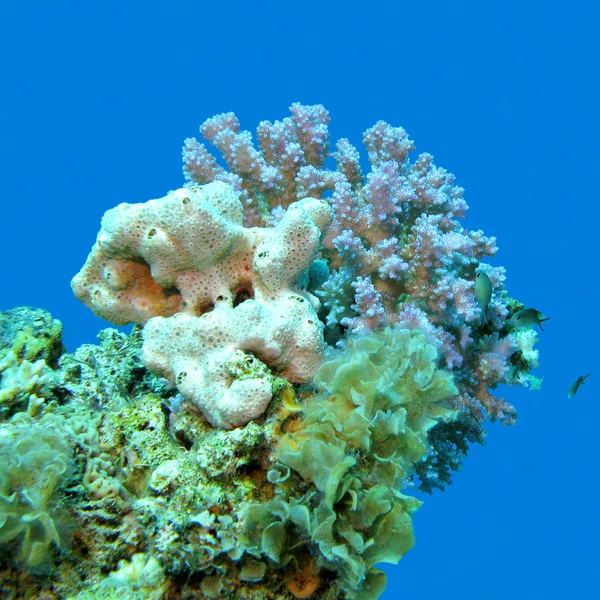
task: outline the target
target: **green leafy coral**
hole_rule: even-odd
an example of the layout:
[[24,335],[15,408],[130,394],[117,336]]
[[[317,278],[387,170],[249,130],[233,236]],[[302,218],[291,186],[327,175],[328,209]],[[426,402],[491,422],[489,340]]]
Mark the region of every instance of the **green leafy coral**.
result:
[[36,567],[43,563],[52,544],[61,549],[64,545],[57,524],[58,507],[56,495],[59,488],[69,475],[71,458],[69,449],[60,433],[49,428],[25,423],[21,425],[0,425],[0,542],[5,549],[5,543],[20,539],[20,557],[27,566]]
[[[314,380],[322,391],[307,402],[299,419],[289,425],[274,454],[276,466],[268,475],[276,484],[277,497],[265,504],[247,504],[242,511],[243,543],[251,554],[282,564],[301,560],[301,555],[291,549],[305,543],[318,547],[317,565],[338,575],[330,593],[343,593],[348,598],[378,598],[385,586],[385,575],[373,567],[380,562],[396,563],[414,544],[411,516],[422,503],[399,492],[414,472],[414,466],[426,453],[428,446],[427,431],[438,423],[452,420],[457,415],[445,401],[458,392],[449,373],[437,367],[437,351],[419,330],[387,329],[349,341],[347,349],[322,365]],[[298,497],[298,490],[304,490],[304,496]]]

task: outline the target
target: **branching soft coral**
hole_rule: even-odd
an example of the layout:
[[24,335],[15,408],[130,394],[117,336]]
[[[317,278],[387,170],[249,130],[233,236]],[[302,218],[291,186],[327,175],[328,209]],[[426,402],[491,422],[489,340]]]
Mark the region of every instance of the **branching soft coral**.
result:
[[[326,324],[325,339],[331,344],[344,345],[346,334],[362,334],[394,325],[426,331],[446,367],[454,370],[455,381],[465,402],[460,406],[476,419],[499,418],[505,423],[514,422],[514,412],[504,401],[495,399],[488,391],[500,383],[537,386],[539,382],[529,374],[528,354],[521,353],[522,360],[515,360],[518,344],[515,333],[504,325],[514,311],[504,289],[505,269],[485,264],[485,259],[497,251],[495,238],[485,236],[481,230],[466,230],[459,224],[468,207],[453,175],[435,165],[431,154],[423,153],[413,158],[414,144],[403,129],[380,121],[363,134],[371,171],[365,175],[358,150],[346,139],[340,139],[329,156],[328,114],[322,106],[291,106],[291,116],[273,123],[264,120],[257,129],[258,148],[254,148],[251,133],[240,129],[240,124],[232,112],[208,119],[200,129],[205,138],[220,150],[231,172],[220,166],[203,144],[188,138],[184,150],[184,171],[190,185],[219,180],[232,184],[242,195],[246,204],[245,218],[250,224],[277,222],[283,208],[306,196],[328,200],[334,211],[334,220],[323,242],[322,257],[328,263],[329,275],[315,292],[324,302],[320,317]],[[495,290],[487,310],[489,327],[481,328],[481,310],[473,294],[476,269],[486,272]],[[330,155],[336,163],[335,171],[325,167],[325,162]]]
[[477,443],[483,445],[485,441],[485,433],[480,422],[466,413],[460,413],[457,419],[447,422],[441,422],[437,424],[429,431],[428,436],[430,447],[425,457],[415,465],[415,474],[420,482],[419,489],[430,494],[436,489],[443,490],[452,483],[452,471],[462,471],[462,462],[467,456],[470,444]]

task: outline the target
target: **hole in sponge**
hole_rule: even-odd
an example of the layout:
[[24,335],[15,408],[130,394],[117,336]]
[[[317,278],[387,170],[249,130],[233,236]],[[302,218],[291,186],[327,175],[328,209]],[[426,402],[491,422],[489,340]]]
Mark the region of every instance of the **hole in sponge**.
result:
[[247,300],[254,298],[253,288],[249,285],[240,288],[236,291],[234,297],[233,306],[236,307],[241,304]]

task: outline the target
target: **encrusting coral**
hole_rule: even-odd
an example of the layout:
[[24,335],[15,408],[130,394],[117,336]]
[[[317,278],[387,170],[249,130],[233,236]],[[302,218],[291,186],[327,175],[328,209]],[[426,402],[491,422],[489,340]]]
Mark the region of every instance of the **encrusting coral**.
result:
[[[343,138],[330,155],[327,111],[321,106],[292,105],[290,118],[258,125],[258,148],[231,112],[211,118],[201,126],[202,135],[222,153],[228,170],[196,139],[185,140],[184,155],[185,186],[149,203],[120,205],[106,213],[95,245],[72,285],[75,294],[98,315],[116,324],[135,323],[130,335],[110,329],[98,333],[99,345],[86,344],[68,354],[61,343],[62,326],[44,311],[17,308],[0,316],[0,595],[86,600],[98,598],[167,600],[181,598],[377,600],[387,585],[380,563],[397,563],[414,545],[412,516],[422,503],[409,490],[444,490],[474,443],[484,442],[486,419],[515,423],[515,407],[491,394],[501,383],[539,388],[541,381],[529,373],[538,363],[533,319],[521,324],[515,316],[532,313],[504,291],[505,270],[482,262],[496,251],[495,240],[459,226],[467,207],[452,175],[434,165],[428,153],[412,159],[413,143],[402,129],[379,122],[363,135],[372,172],[364,174],[358,151]],[[493,289],[478,303],[474,284],[477,273]]]
[[46,399],[52,398],[57,385],[55,366],[56,362],[62,351],[62,325],[46,311],[21,307],[0,314],[0,414],[10,414],[25,407],[30,414],[34,414]]

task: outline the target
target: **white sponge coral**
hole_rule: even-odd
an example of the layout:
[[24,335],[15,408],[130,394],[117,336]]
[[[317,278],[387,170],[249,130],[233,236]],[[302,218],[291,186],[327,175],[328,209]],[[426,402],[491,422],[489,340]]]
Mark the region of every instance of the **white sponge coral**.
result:
[[307,198],[292,204],[275,228],[246,228],[242,226],[243,207],[234,189],[220,181],[207,185],[173,191],[164,198],[140,204],[122,204],[107,212],[103,219],[101,231],[85,265],[72,282],[74,294],[98,315],[116,324],[136,323],[145,325],[143,359],[148,368],[164,376],[177,385],[182,394],[201,409],[213,425],[228,428],[242,425],[262,414],[271,398],[270,376],[257,369],[258,376],[241,375],[231,366],[240,359],[240,351],[250,361],[255,357],[292,382],[309,382],[318,367],[323,349],[323,328],[317,317],[318,301],[313,295],[299,288],[298,283],[314,259],[321,240],[332,219],[332,211],[326,201]]

